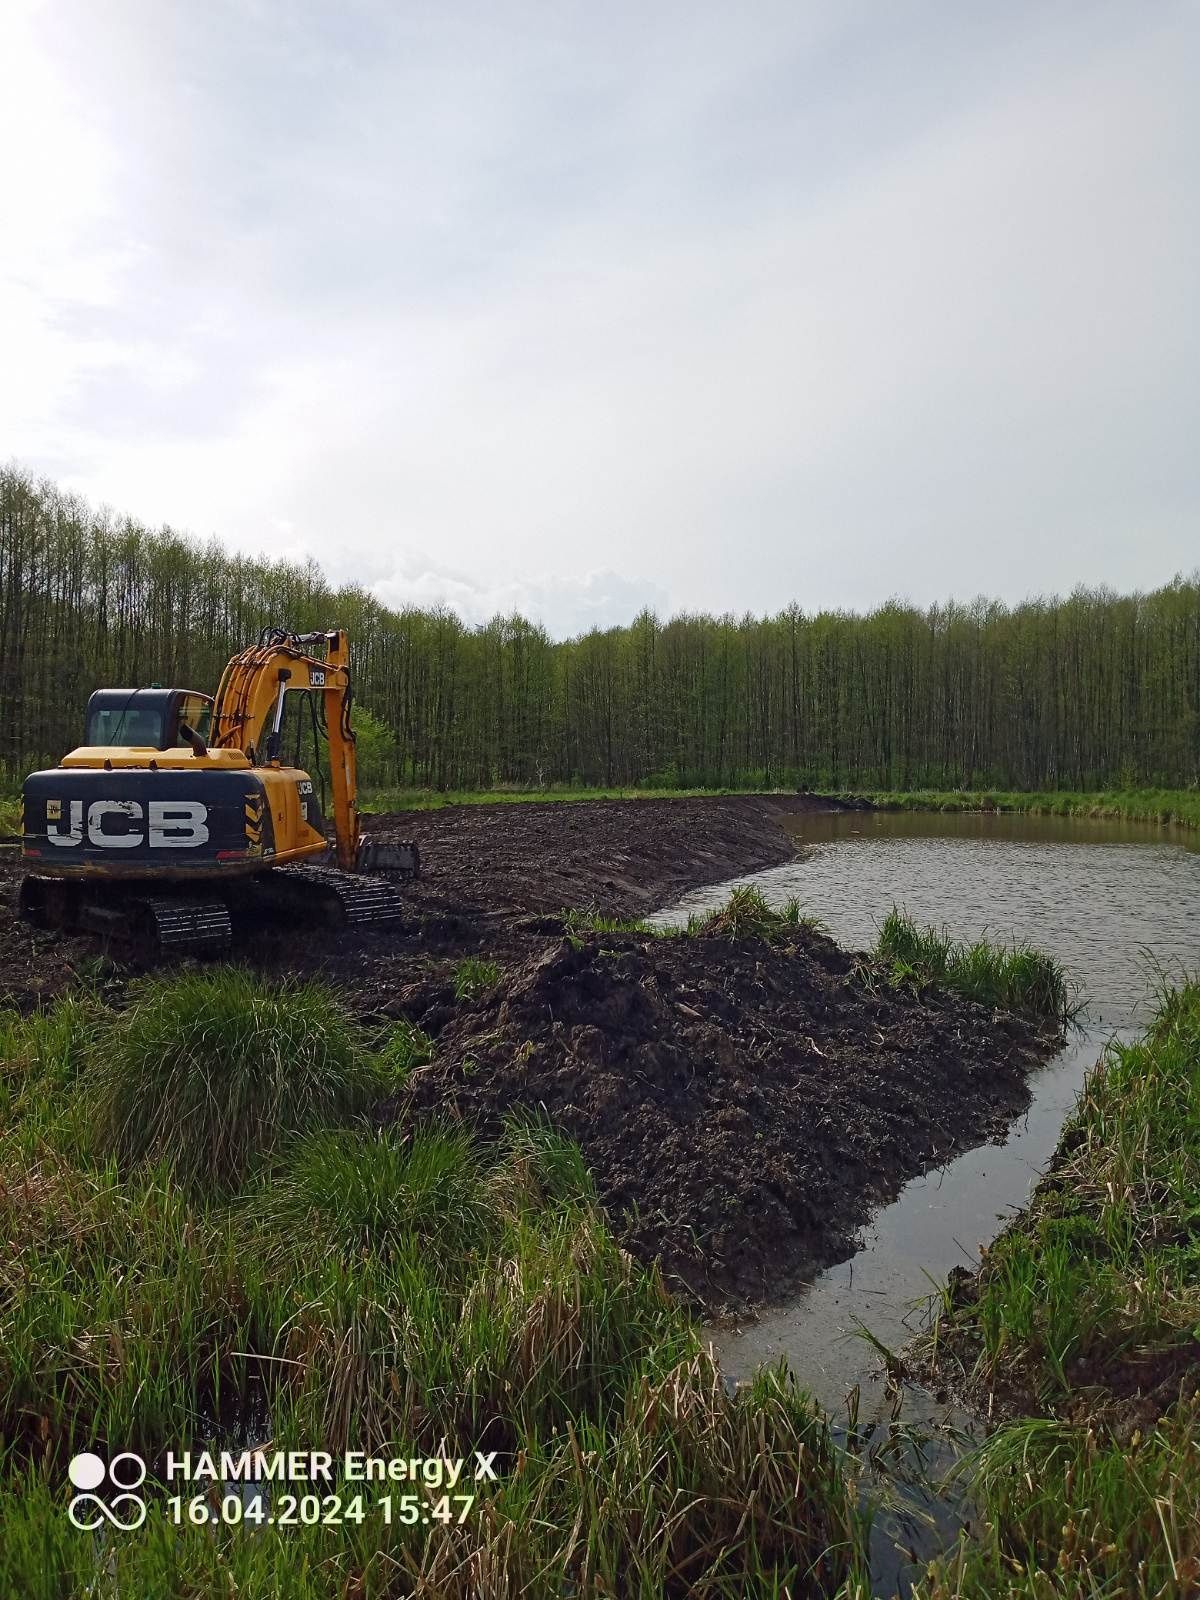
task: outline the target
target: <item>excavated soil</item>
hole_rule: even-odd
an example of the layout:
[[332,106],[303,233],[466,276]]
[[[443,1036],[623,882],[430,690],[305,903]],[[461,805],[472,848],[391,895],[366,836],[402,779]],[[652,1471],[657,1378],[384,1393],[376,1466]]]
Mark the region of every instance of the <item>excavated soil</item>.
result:
[[[387,1003],[398,985],[411,980],[414,963],[477,953],[517,960],[541,946],[558,925],[553,916],[569,908],[593,909],[611,916],[636,916],[669,902],[689,889],[781,863],[794,854],[794,843],[778,822],[785,814],[843,808],[835,799],[801,794],[662,800],[498,803],[366,816],[365,831],[419,843],[421,877],[402,886],[413,916],[395,928],[349,932],[315,924],[298,939],[296,928],[262,927],[246,930],[234,954],[268,970],[321,976],[337,984],[356,1009],[368,1012]],[[30,929],[16,915],[14,903],[23,869],[16,848],[0,847],[0,1002],[25,1009],[68,987],[96,961],[95,940],[44,936]]]
[[[691,888],[778,864],[795,852],[779,820],[789,812],[835,808],[838,803],[800,794],[659,801],[500,804],[371,817],[367,827],[420,844],[423,875],[403,889],[412,914],[396,927],[355,933],[323,926],[250,929],[234,955],[269,974],[317,977],[334,985],[351,1010],[382,1033],[402,1017],[418,1023],[435,1039],[436,1055],[387,1116],[446,1110],[491,1135],[514,1107],[538,1111],[581,1145],[606,1208],[631,1249],[645,1259],[659,1258],[671,1284],[711,1309],[770,1298],[851,1249],[855,1230],[910,1177],[1001,1131],[1026,1102],[1025,1074],[1050,1048],[1029,1026],[950,996],[920,998],[897,991],[823,937],[798,929],[788,946],[719,937],[667,940],[638,935],[566,937],[561,913],[571,906],[627,918],[658,907]],[[27,1009],[99,973],[118,1004],[128,973],[102,964],[94,941],[33,932],[13,910],[21,869],[15,851],[0,851],[0,1003]],[[455,1001],[453,970],[467,954],[497,962],[503,975],[493,991],[470,1004]]]
[[[818,934],[799,929],[787,945],[712,936],[684,939],[602,935],[560,941],[440,1026],[433,1062],[413,1072],[404,1095],[387,1110],[392,1118],[447,1110],[490,1137],[514,1108],[536,1111],[580,1145],[606,1208],[635,1255],[660,1261],[668,1282],[711,1311],[766,1299],[851,1251],[855,1230],[910,1177],[1000,1132],[1029,1099],[1024,1078],[1050,1044],[1029,1025],[950,996],[921,998],[889,987],[880,974]],[[434,985],[416,984],[398,1002],[412,1020],[443,1022],[447,997]]]

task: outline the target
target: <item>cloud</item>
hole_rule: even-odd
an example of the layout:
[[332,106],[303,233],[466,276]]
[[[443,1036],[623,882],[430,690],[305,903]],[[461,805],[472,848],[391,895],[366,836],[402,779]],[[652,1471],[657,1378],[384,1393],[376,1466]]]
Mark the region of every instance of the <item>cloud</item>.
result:
[[655,585],[608,571],[594,571],[579,577],[542,576],[485,584],[462,575],[439,570],[420,559],[408,559],[403,569],[371,583],[371,591],[381,602],[394,609],[446,607],[471,624],[485,623],[495,618],[516,615],[543,624],[554,638],[569,638],[588,631],[626,625],[642,608],[666,612],[667,594]]
[[482,7],[270,6],[223,0],[201,11],[128,0],[16,3],[6,141],[21,224],[0,242],[0,331],[13,381],[0,387],[3,450],[124,511],[274,554],[302,547],[339,577],[445,597],[474,615],[527,604],[560,633],[619,604],[766,610],[785,604],[867,606],[898,591],[919,598],[1069,588],[1080,578],[1143,587],[1192,564],[1199,499],[1200,325],[1192,312],[1200,230],[1190,199],[1200,172],[1200,106],[1190,82],[1200,16],[1191,6],[982,7],[831,5]]

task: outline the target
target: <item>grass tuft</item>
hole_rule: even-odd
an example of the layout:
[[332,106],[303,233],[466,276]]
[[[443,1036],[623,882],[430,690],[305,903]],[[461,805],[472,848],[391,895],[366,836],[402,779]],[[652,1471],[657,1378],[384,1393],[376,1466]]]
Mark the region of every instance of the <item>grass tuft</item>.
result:
[[894,982],[937,983],[981,1003],[1052,1020],[1063,1026],[1077,1018],[1083,1004],[1073,993],[1065,972],[1055,958],[1024,944],[1002,946],[981,940],[969,945],[955,941],[943,930],[920,926],[893,906],[881,925],[873,955],[890,966]]
[[688,936],[704,938],[723,938],[733,941],[755,938],[770,942],[793,939],[798,930],[822,931],[818,920],[802,914],[799,901],[793,898],[780,907],[772,907],[757,888],[744,886],[733,889],[724,905],[688,918],[687,931]]
[[321,1124],[338,1123],[362,1109],[381,1082],[381,1072],[329,991],[315,983],[268,983],[239,967],[153,979],[142,987],[131,1010],[115,1022],[103,1051],[96,1053],[84,1089],[94,1121],[97,1149],[124,1164],[165,1159],[181,1183],[218,1190],[234,1187],[245,1178],[255,1160],[301,1132]]
[[501,969],[496,962],[469,956],[458,963],[453,974],[453,984],[455,996],[458,1001],[470,1001],[491,989],[500,981]]
[[433,1044],[427,1034],[415,1024],[404,1021],[397,1025],[379,1052],[380,1063],[387,1077],[394,1081],[401,1079],[413,1068],[427,1063],[433,1056]]

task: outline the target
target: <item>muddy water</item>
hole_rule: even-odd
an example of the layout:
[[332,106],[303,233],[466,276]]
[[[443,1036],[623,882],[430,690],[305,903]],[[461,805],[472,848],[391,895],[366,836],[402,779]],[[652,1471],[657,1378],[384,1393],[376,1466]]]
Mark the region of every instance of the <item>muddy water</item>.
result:
[[[723,901],[734,883],[754,885],[775,905],[794,897],[846,948],[872,945],[879,921],[893,904],[962,938],[1025,939],[1057,955],[1088,1001],[1082,1028],[1031,1081],[1032,1103],[1002,1143],[982,1146],[908,1184],[895,1203],[878,1212],[853,1258],[820,1274],[796,1300],[742,1327],[713,1329],[714,1342],[726,1376],[738,1380],[781,1355],[831,1415],[855,1415],[858,1435],[886,1439],[897,1396],[886,1391],[883,1365],[863,1331],[896,1351],[921,1327],[928,1296],[954,1265],[972,1265],[1009,1216],[1025,1204],[1032,1184],[1046,1165],[1087,1071],[1109,1038],[1135,1033],[1151,1005],[1156,963],[1168,969],[1200,967],[1200,837],[1161,826],[1034,817],[887,813],[842,813],[789,818],[799,851],[792,863],[691,894],[652,920],[669,924]],[[942,1433],[945,1445],[924,1448],[899,1523],[878,1525],[877,1593],[905,1592],[904,1552],[922,1560],[954,1531],[961,1509],[920,1487],[922,1471],[954,1455],[953,1431],[969,1424],[927,1396],[909,1391],[903,1396],[903,1420]]]

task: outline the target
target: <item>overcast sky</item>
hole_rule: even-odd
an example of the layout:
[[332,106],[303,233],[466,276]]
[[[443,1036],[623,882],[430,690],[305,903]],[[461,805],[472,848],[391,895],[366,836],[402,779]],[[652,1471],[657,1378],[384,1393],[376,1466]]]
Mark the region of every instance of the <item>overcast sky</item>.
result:
[[471,620],[519,608],[561,634],[655,609],[867,608],[897,594],[916,601],[1070,590],[1079,581],[1149,588],[1200,562],[1200,3],[873,2],[588,4],[385,0],[5,0],[0,101],[0,453],[126,513],[253,551],[318,558],[334,581],[360,580],[389,602],[449,603]]

